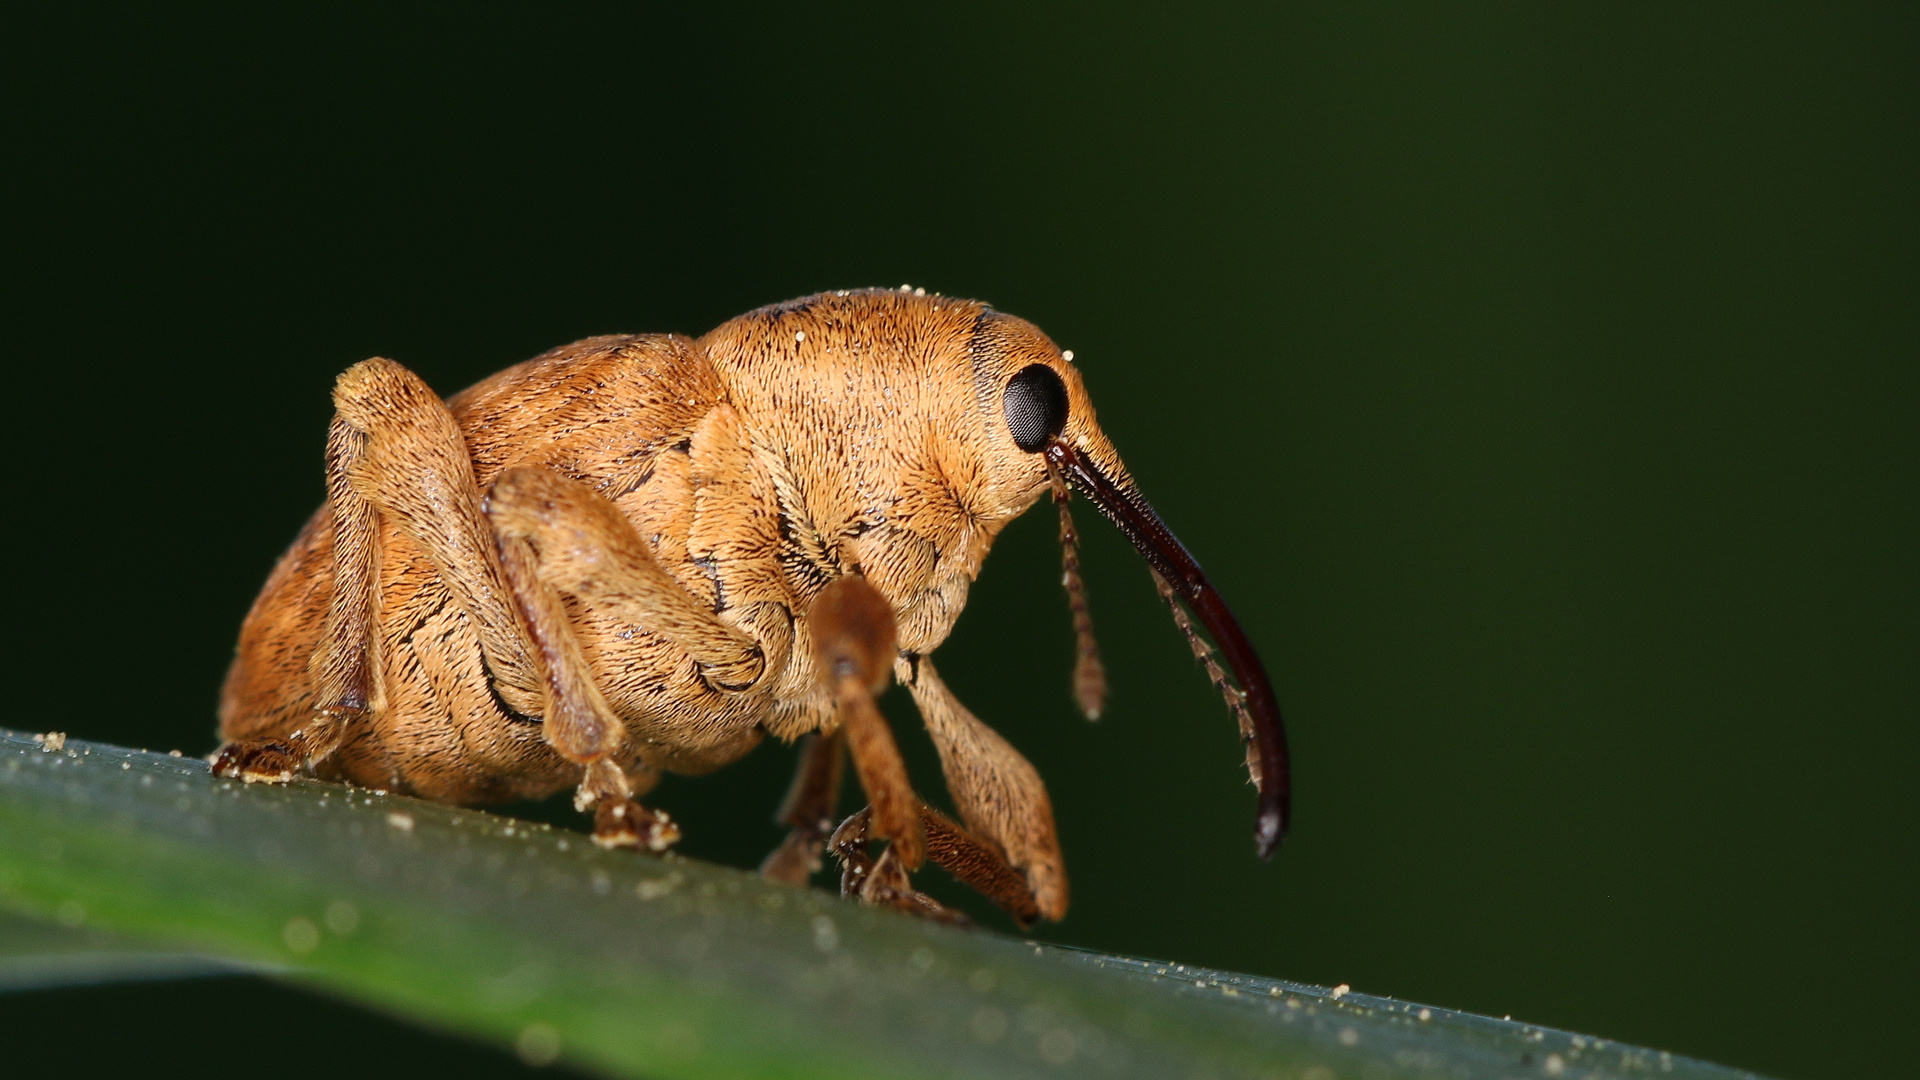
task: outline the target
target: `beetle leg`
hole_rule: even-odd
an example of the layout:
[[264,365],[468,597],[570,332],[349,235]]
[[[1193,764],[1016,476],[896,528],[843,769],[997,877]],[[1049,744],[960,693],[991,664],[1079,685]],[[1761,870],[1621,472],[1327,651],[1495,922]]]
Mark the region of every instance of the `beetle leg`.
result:
[[761,864],[760,873],[769,879],[802,886],[821,867],[821,854],[834,827],[834,816],[842,781],[845,752],[844,736],[838,731],[805,736],[794,780],[774,820],[791,828],[786,838]]
[[547,695],[542,725],[545,741],[564,757],[585,766],[575,802],[578,810],[595,809],[594,842],[607,847],[641,847],[660,852],[680,838],[680,830],[664,813],[643,807],[637,800],[618,759],[626,740],[625,728],[594,683],[591,670],[568,621],[559,594],[538,576],[538,556],[527,539],[503,535],[499,541],[499,552],[507,583],[526,623],[529,638],[544,663]]
[[992,842],[976,835],[932,808],[922,804],[920,810],[922,824],[927,837],[929,858],[960,881],[986,897],[1013,917],[1023,928],[1034,924],[1040,913],[1038,903],[1025,875],[1010,865]]
[[1025,875],[1039,914],[1050,920],[1060,920],[1068,907],[1068,887],[1050,803],[1037,770],[1014,748],[961,704],[939,677],[929,657],[905,657],[896,663],[895,672],[912,694],[938,752],[949,791],[962,818],[970,830]]
[[[1057,919],[1065,908],[1064,881],[1053,836],[1050,806],[1031,766],[948,695],[924,658],[901,671],[915,676],[916,698],[928,693],[940,720],[928,724],[949,736],[941,746],[944,765],[959,732],[965,736],[968,761],[991,763],[985,771],[1006,790],[998,809],[1041,815],[1037,837],[1016,833],[994,816],[982,815],[1022,842],[1030,869],[1024,878],[1000,851],[1005,841],[978,837],[925,806],[912,791],[895,741],[872,696],[886,682],[885,662],[897,649],[891,610],[876,589],[857,576],[834,581],[813,604],[806,619],[814,640],[817,670],[834,692],[842,729],[871,805],[843,822],[828,842],[843,866],[842,894],[952,922],[963,919],[911,887],[907,876],[927,855],[1027,924],[1041,913]],[[1051,873],[1046,894],[1030,885],[1034,867]],[[876,860],[866,850],[873,837],[892,841]],[[963,790],[976,795],[992,785],[977,783]]]
[[632,847],[659,852],[677,842],[681,835],[679,828],[664,812],[644,807],[636,797],[658,779],[658,772],[643,767],[636,771],[643,784],[632,784],[633,776],[623,771],[611,760],[603,758],[588,764],[575,797],[576,810],[592,808],[595,812],[594,843],[607,848]]
[[298,771],[327,758],[343,743],[354,725],[371,711],[378,691],[375,681],[377,636],[374,627],[378,604],[378,514],[373,506],[353,489],[348,477],[365,446],[365,436],[336,414],[330,426],[326,458],[329,515],[332,533],[332,582],[321,637],[307,667],[316,705],[310,721],[283,738],[232,742],[221,747],[211,759],[214,774],[254,782],[289,782]]
[[964,914],[946,907],[927,895],[912,888],[895,844],[889,844],[876,859],[869,851],[872,808],[868,807],[852,815],[835,830],[829,842],[836,859],[842,863],[842,895],[877,906],[891,907],[940,921],[966,925],[972,922]]
[[871,831],[875,837],[890,840],[898,862],[907,872],[918,868],[925,859],[925,842],[916,811],[919,801],[912,790],[898,746],[873,696],[889,680],[888,662],[896,652],[896,631],[890,605],[863,577],[849,576],[832,581],[808,610],[807,621],[813,640],[817,673],[834,695],[839,722],[861,783],[873,808]]
[[717,618],[670,576],[616,506],[586,485],[548,470],[521,467],[504,470],[487,496],[485,510],[494,532],[504,575],[546,672],[545,738],[562,756],[586,766],[575,804],[596,809],[595,841],[605,846],[638,846],[660,851],[680,838],[679,829],[663,813],[642,807],[616,763],[627,743],[627,729],[601,693],[561,601],[563,592],[610,614],[650,628],[688,653],[713,687],[724,692],[750,689],[766,670],[764,651],[750,636]]
[[487,497],[486,510],[499,537],[530,545],[537,553],[535,570],[540,581],[613,616],[650,628],[688,653],[700,667],[708,684],[723,692],[745,691],[756,684],[767,667],[763,648],[752,637],[720,619],[673,578],[615,505],[587,485],[548,470],[522,467],[504,470]]
[[392,361],[376,357],[352,366],[336,382],[334,397],[338,418],[363,438],[358,452],[342,471],[347,483],[425,553],[437,574],[474,625],[495,687],[511,707],[528,714],[538,714],[543,695],[541,675],[504,582],[498,555],[485,519],[468,446],[449,408],[415,373]]
[[[871,804],[836,828],[829,843],[843,867],[842,894],[946,921],[965,922],[965,918],[912,888],[907,877],[927,855],[1027,924],[1041,911],[1027,882],[988,841],[980,839],[925,805],[910,788],[898,748],[872,696],[886,681],[885,659],[895,654],[896,640],[891,611],[882,596],[859,576],[834,581],[811,606],[807,622],[814,639],[817,670],[835,693],[841,727]],[[874,838],[891,840],[876,860],[868,852],[868,842]]]
[[[1032,925],[1040,914],[1025,876],[1008,864],[990,843],[924,803],[917,808],[927,841],[929,859],[1009,913],[1023,928]],[[965,921],[965,917],[906,887],[904,874],[894,878],[884,853],[878,861],[869,853],[867,825],[871,810],[864,809],[844,821],[830,840],[831,851],[842,865],[842,894],[898,907],[950,921]]]
[[[1023,928],[1036,921],[1039,911],[1025,877],[1006,862],[989,843],[922,802],[918,812],[932,861],[1012,915]],[[842,866],[842,895],[885,906],[893,906],[946,921],[967,922],[965,916],[912,889],[889,849],[877,859],[868,852],[870,807],[851,816],[835,830],[829,846]]]

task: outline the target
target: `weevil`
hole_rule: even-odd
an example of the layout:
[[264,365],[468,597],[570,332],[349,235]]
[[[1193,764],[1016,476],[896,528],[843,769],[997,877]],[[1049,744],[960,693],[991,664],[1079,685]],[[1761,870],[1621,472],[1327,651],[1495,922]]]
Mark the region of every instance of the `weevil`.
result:
[[[933,664],[996,537],[1010,521],[1048,495],[1060,510],[1063,571],[1079,645],[1073,685],[1083,712],[1098,715],[1106,689],[1087,613],[1068,498],[1077,491],[1114,523],[1144,558],[1191,646],[1237,716],[1257,797],[1256,851],[1269,858],[1289,824],[1288,758],[1280,711],[1258,655],[1198,565],[1146,502],[1100,427],[1073,359],[1030,323],[974,302],[904,289],[829,292],[751,311],[696,339],[670,334],[591,337],[511,367],[444,401],[403,365],[375,357],[339,376],[325,454],[326,500],[281,559],[246,617],[221,697],[216,773],[262,783],[313,775],[465,805],[544,797],[571,786],[599,844],[663,850],[680,836],[670,816],[639,801],[665,771],[698,775],[737,760],[767,736],[802,743],[797,774],[777,818],[791,830],[761,868],[771,878],[803,884],[829,848],[843,864],[842,890],[871,902],[947,917],[907,876],[930,858],[1025,922],[1063,917],[1069,892],[1049,798],[1034,766],[951,694]],[[875,696],[892,678],[907,688],[936,747],[959,822],[928,807],[914,792]],[[836,799],[849,757],[869,805],[836,826]]]

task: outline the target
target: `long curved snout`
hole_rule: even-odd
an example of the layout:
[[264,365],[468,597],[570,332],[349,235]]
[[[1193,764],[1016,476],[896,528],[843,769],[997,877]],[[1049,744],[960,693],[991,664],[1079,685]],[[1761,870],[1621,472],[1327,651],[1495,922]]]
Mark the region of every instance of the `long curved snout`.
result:
[[1259,857],[1270,859],[1290,824],[1289,760],[1283,720],[1270,681],[1259,658],[1235,617],[1196,561],[1133,486],[1117,483],[1061,436],[1048,441],[1043,452],[1050,465],[1119,528],[1171,592],[1171,598],[1195,614],[1225,658],[1238,688],[1225,688],[1248,730],[1247,764],[1259,794],[1255,836]]

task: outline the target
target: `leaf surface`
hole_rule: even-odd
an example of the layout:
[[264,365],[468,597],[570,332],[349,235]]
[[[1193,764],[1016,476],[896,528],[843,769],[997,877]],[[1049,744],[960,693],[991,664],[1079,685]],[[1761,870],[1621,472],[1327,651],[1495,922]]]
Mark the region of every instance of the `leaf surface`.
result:
[[104,978],[261,969],[434,1026],[513,1046],[529,1061],[563,1059],[612,1076],[659,1077],[1129,1077],[1304,1078],[1664,1076],[1724,1080],[1751,1074],[1561,1031],[1275,980],[1033,944],[986,931],[954,929],[690,860],[597,850],[581,833],[316,781],[265,787],[212,778],[203,762],[70,740],[63,748],[0,728],[0,903],[21,916],[0,921],[0,988]]

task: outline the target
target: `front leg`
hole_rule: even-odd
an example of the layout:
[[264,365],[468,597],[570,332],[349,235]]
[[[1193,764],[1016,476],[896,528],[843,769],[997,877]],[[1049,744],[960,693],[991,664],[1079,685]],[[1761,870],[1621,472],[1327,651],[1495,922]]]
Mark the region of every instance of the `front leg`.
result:
[[860,577],[843,577],[831,582],[810,607],[806,620],[814,641],[815,663],[819,677],[834,696],[841,729],[872,810],[870,830],[875,837],[891,841],[887,854],[905,871],[917,870],[925,859],[926,845],[917,810],[921,800],[913,793],[898,746],[874,698],[888,684],[888,662],[896,650],[896,628],[890,606],[877,590]]
[[[1030,926],[1040,914],[1026,877],[1005,862],[992,845],[923,803],[917,808],[932,861],[1003,909],[1023,927]],[[944,921],[966,923],[965,916],[910,888],[904,871],[884,853],[877,861],[869,852],[870,809],[863,809],[845,820],[831,835],[831,850],[843,866],[842,893],[877,904],[895,906]]]
[[1006,861],[1024,873],[1040,915],[1052,921],[1064,917],[1068,904],[1068,887],[1050,803],[1039,773],[1014,747],[965,708],[940,679],[930,657],[918,656],[898,660],[895,672],[912,694],[939,755],[949,791],[966,826],[986,842],[998,846]]
[[[937,691],[944,691],[928,665],[911,684],[917,698],[924,693],[943,711],[929,721],[946,763],[950,753],[973,764],[975,772],[990,768],[1002,787],[1018,794],[1003,794],[999,804],[1007,811],[1040,815],[1037,838],[1025,838],[999,817],[980,815],[1002,832],[979,837],[926,806],[911,789],[898,748],[872,696],[886,685],[886,661],[896,655],[895,627],[889,605],[862,577],[845,577],[832,582],[811,607],[806,620],[814,641],[816,672],[835,697],[841,728],[870,804],[836,829],[828,844],[843,867],[842,894],[948,921],[965,922],[965,918],[912,888],[908,875],[928,857],[989,898],[1027,926],[1039,915],[1057,919],[1065,907],[1064,886],[1047,798],[1029,764],[955,702],[941,703]],[[990,782],[954,789],[963,813],[978,812]],[[1035,867],[1052,870],[1044,891],[1032,885]],[[868,850],[872,838],[890,841],[876,859]],[[1010,865],[1006,853],[1017,852],[1027,861]],[[1045,845],[1051,845],[1052,863],[1044,862]],[[1026,841],[1010,846],[1004,836]]]
[[911,886],[907,868],[903,866],[896,847],[890,844],[877,858],[870,853],[872,810],[869,806],[851,816],[834,831],[829,842],[832,851],[842,866],[841,892],[843,897],[856,898],[871,905],[895,908],[940,921],[967,926],[971,922],[964,914],[949,908]]

